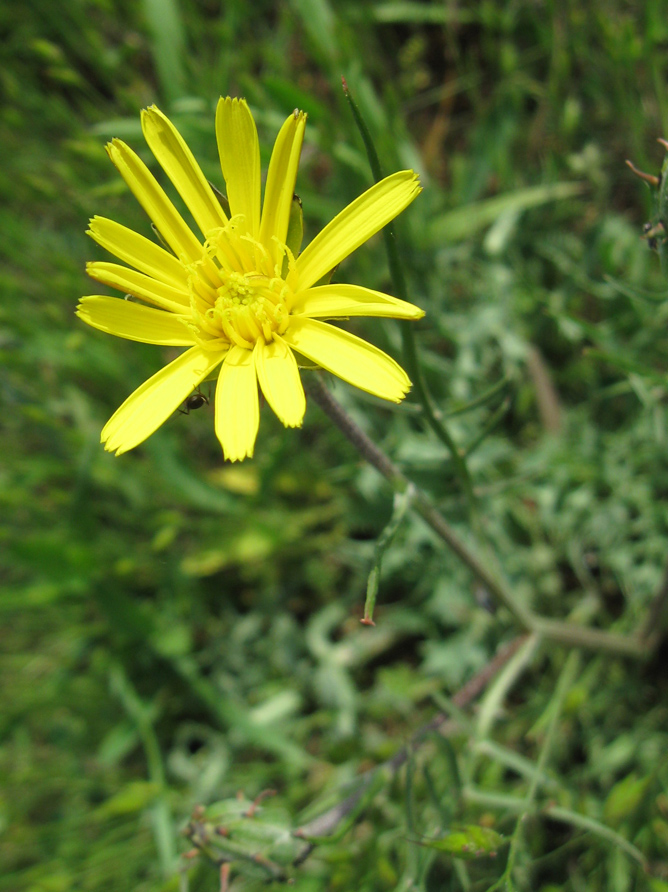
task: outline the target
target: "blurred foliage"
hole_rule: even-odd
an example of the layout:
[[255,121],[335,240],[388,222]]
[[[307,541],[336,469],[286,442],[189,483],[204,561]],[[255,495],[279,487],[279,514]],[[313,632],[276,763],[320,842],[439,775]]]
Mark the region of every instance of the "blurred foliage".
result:
[[[264,412],[255,461],[224,466],[208,409],[175,417],[138,450],[117,459],[102,451],[98,432],[115,407],[165,360],[160,350],[86,331],[72,316],[78,296],[92,291],[83,263],[102,254],[83,234],[88,216],[104,214],[151,236],[147,222],[105,156],[104,138],[121,135],[151,163],[139,129],[139,108],[155,101],[173,117],[212,181],[220,184],[212,113],[219,94],[246,95],[260,125],[264,164],[279,124],[296,105],[310,113],[298,186],[310,235],[371,183],[364,151],[339,85],[345,73],[388,171],[409,165],[420,170],[426,190],[397,225],[413,301],[427,309],[418,332],[426,381],[467,459],[477,501],[476,534],[523,601],[542,613],[630,631],[645,618],[666,563],[667,303],[644,300],[640,290],[665,291],[658,261],[638,235],[650,211],[650,192],[623,167],[625,157],[656,173],[662,158],[654,139],[668,135],[668,5],[662,0],[579,4],[554,0],[476,3],[193,0],[34,0],[0,5],[0,233],[1,448],[0,481],[1,610],[0,890],[47,892],[78,890],[217,890],[219,874],[207,861],[184,862],[178,833],[195,806],[273,788],[292,826],[354,787],[358,774],[388,759],[517,631],[420,521],[405,517],[383,559],[374,629],[358,624],[376,541],[392,515],[392,492],[312,406],[301,431],[287,430]],[[456,714],[450,736],[429,735],[341,841],[318,847],[296,874],[296,890],[486,890],[502,874],[510,847],[468,861],[451,856],[466,840],[514,839],[516,888],[666,892],[668,888],[668,760],[666,648],[642,664],[586,653],[571,676],[565,648],[543,645],[512,665],[475,708]],[[433,496],[450,522],[473,542],[462,490],[446,451],[422,422],[414,402],[391,409],[341,385],[334,392],[363,427]],[[382,289],[391,288],[380,238],[347,260],[346,279]],[[401,341],[394,322],[350,323],[396,356]],[[229,888],[256,889],[260,880],[240,871]],[[516,823],[532,785],[533,805],[517,834]]]

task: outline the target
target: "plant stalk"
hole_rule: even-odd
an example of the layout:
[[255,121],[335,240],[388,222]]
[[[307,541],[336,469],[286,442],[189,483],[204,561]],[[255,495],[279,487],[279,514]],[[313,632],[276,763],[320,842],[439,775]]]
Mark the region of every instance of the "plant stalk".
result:
[[410,506],[437,534],[497,600],[507,609],[522,628],[545,639],[569,646],[639,658],[647,657],[649,651],[647,641],[640,635],[627,636],[539,616],[516,600],[509,586],[462,540],[424,492],[412,482],[366,434],[331,395],[318,372],[304,377],[307,392],[365,459],[383,475],[396,492],[405,492],[411,486],[413,490]]

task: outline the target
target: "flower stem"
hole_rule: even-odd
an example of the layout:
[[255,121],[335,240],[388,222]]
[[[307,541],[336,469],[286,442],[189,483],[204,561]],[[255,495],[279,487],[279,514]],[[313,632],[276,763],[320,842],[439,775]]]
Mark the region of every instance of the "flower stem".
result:
[[498,601],[507,609],[522,628],[543,638],[573,647],[579,647],[639,658],[649,656],[650,650],[641,635],[626,636],[539,616],[516,600],[509,586],[491,570],[488,561],[484,561],[461,539],[424,492],[411,481],[367,435],[353,420],[331,394],[318,373],[303,376],[307,392],[366,460],[382,474],[396,492],[405,492],[410,486],[413,490],[410,506],[436,533]]
[[[404,361],[416,395],[428,424],[450,453],[457,474],[463,486],[472,516],[475,508],[475,499],[472,483],[464,455],[459,450],[444,422],[439,411],[434,405],[425,383],[419,361],[413,323],[405,320],[400,326]],[[344,94],[347,100],[364,145],[374,181],[378,183],[383,177],[383,173],[371,134],[345,80],[342,78]],[[382,230],[395,296],[408,302],[408,293],[393,226],[389,225]]]

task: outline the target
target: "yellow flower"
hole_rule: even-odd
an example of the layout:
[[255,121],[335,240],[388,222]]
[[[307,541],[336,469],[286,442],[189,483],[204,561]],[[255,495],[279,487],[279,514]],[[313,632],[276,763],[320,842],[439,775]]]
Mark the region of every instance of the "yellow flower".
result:
[[227,98],[219,100],[216,116],[216,135],[229,206],[229,217],[180,134],[155,106],[142,111],[142,128],[147,143],[201,230],[202,238],[195,235],[141,159],[123,141],[115,139],[106,147],[111,159],[172,253],[113,220],[97,216],[92,219],[88,235],[131,268],[110,262],[91,262],[86,269],[93,279],[140,299],[136,302],[100,295],[82,297],[76,313],[90,326],[120,337],[151,344],[189,348],[134,391],[107,422],[100,436],[107,450],[120,455],[146,440],[219,365],[215,399],[215,430],[226,458],[235,461],[252,455],[259,425],[258,384],[271,408],[286,427],[301,427],[305,410],[305,398],[296,360],[303,357],[365,391],[398,403],[411,386],[407,375],[393,359],[364,340],[320,320],[364,316],[418,319],[424,314],[418,307],[377,291],[350,284],[316,284],[341,261],[406,208],[421,191],[416,173],[401,170],[376,184],[336,216],[296,258],[287,245],[290,213],[307,115],[296,111],[283,124],[272,151],[261,210],[260,152],[256,126],[245,100]]

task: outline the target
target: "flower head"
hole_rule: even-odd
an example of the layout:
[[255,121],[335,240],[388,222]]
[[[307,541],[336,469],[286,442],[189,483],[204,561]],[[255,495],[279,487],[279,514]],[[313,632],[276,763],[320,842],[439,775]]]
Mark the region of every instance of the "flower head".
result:
[[137,298],[139,302],[98,295],[82,297],[76,313],[92,327],[126,339],[188,349],[136,389],[106,423],[101,437],[106,449],[120,455],[142,442],[156,430],[202,382],[216,374],[215,430],[226,458],[234,461],[252,456],[259,423],[258,385],[273,410],[286,427],[301,426],[306,402],[296,359],[304,358],[379,398],[399,402],[410,388],[410,380],[393,359],[364,340],[321,320],[365,316],[417,319],[424,314],[418,307],[377,291],[346,284],[317,284],[341,261],[407,207],[421,189],[413,171],[399,171],[376,184],[336,216],[299,255],[289,245],[288,229],[306,116],[297,110],[283,124],[273,148],[262,202],[260,156],[256,126],[245,100],[220,98],[216,116],[216,133],[229,210],[224,208],[177,129],[154,105],[142,112],[142,129],[149,147],[185,203],[202,234],[200,238],[189,227],[144,163],[124,142],[115,138],[107,147],[110,157],[170,251],[116,222],[96,215],[87,234],[128,266],[107,262],[91,262],[86,269],[92,278]]

